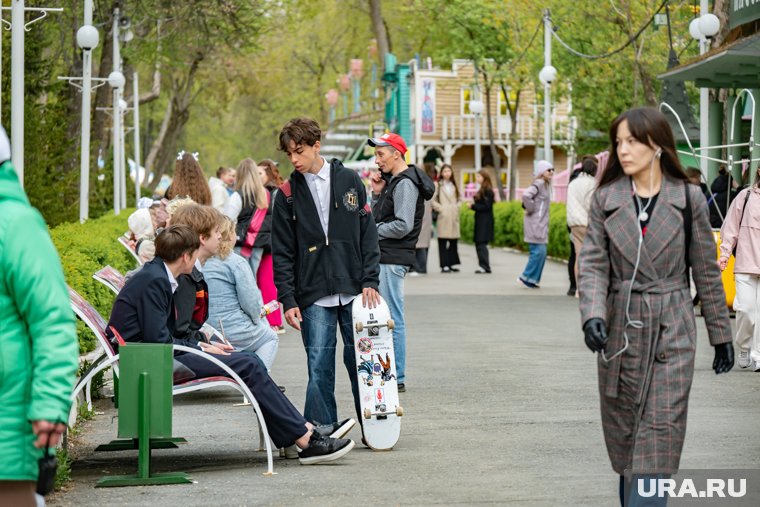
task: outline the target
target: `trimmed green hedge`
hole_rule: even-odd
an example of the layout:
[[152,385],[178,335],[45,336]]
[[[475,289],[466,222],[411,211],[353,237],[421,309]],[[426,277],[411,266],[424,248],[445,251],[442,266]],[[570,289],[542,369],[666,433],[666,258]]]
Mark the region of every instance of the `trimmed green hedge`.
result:
[[[527,246],[523,240],[523,223],[524,211],[519,201],[508,201],[494,203],[494,239],[490,245],[501,247],[509,247],[527,250]],[[570,241],[566,223],[566,207],[564,203],[551,203],[550,211],[549,238],[547,248],[549,256],[560,258],[568,258],[570,250]],[[466,243],[472,243],[474,235],[474,213],[465,204],[460,209],[460,220],[461,240]]]
[[[60,256],[67,283],[98,310],[104,318],[108,319],[115,296],[112,291],[92,278],[93,274],[106,265],[110,265],[123,273],[136,268],[136,263],[130,254],[116,239],[127,230],[127,218],[135,209],[125,209],[117,216],[110,214],[82,223],[66,223],[53,228],[50,232],[54,244]],[[96,338],[82,322],[78,320],[77,327],[80,349],[80,353],[84,354],[94,349],[97,343]]]

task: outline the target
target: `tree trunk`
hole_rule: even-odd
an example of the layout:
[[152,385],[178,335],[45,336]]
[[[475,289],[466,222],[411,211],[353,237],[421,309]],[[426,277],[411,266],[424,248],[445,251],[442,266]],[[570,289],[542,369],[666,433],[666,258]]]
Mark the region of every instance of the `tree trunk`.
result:
[[509,201],[514,200],[516,196],[517,164],[517,140],[518,136],[517,127],[517,115],[518,115],[521,90],[517,88],[515,103],[511,104],[507,90],[506,83],[500,83],[503,94],[504,93],[507,106],[507,110],[510,116],[510,132],[509,137],[510,141],[509,160]]
[[[92,131],[91,137],[93,153],[97,150],[102,150],[102,153],[106,153],[110,146],[111,141],[110,128],[112,124],[111,116],[104,111],[97,109],[109,107],[112,102],[113,89],[106,83],[96,89],[94,106],[93,110]],[[112,56],[113,49],[111,29],[111,19],[109,15],[106,26],[107,28],[102,39],[102,45],[101,58],[99,63],[96,67],[93,62],[93,75],[104,78],[108,76],[113,69],[113,60]],[[113,12],[114,3],[109,12]]]
[[370,14],[373,32],[378,44],[378,51],[381,63],[381,66],[384,70],[385,60],[385,55],[390,52],[390,42],[385,23],[382,16],[381,7],[381,0],[369,0],[370,8]]
[[495,171],[496,183],[500,199],[504,197],[503,187],[499,173],[500,169],[500,158],[495,144],[493,130],[491,107],[491,87],[492,83],[488,80],[487,75],[483,72],[486,100],[486,108],[487,126],[490,152],[493,162],[493,167]]
[[194,82],[200,63],[206,55],[198,52],[190,65],[187,76],[183,81],[173,80],[172,94],[170,98],[159,135],[151,149],[145,164],[146,170],[153,172],[153,178],[148,187],[151,191],[155,190],[163,174],[171,167],[176,155],[178,141],[190,116],[189,109],[193,101]]

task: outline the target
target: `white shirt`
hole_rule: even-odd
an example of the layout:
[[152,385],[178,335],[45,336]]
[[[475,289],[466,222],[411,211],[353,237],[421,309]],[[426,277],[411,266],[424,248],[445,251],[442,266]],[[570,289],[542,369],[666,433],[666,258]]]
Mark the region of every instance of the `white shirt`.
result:
[[[318,213],[325,237],[327,238],[329,225],[331,180],[330,179],[330,164],[323,158],[323,166],[317,174],[307,173],[304,175]],[[356,296],[349,294],[341,293],[323,297],[313,304],[323,307],[334,307],[351,303]]]
[[167,274],[170,283],[171,289],[173,294],[174,293],[178,287],[178,283],[175,277],[174,276],[166,263],[164,263]]
[[317,174],[307,173],[304,175],[309,189],[318,212],[320,220],[325,236],[327,236],[329,224],[330,188],[330,166],[327,161],[323,159],[324,164]]

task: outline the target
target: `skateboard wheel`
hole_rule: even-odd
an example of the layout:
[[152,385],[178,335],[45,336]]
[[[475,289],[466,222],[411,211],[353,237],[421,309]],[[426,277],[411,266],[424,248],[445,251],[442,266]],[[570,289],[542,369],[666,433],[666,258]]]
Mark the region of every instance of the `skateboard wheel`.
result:
[[363,329],[363,324],[362,322],[358,322],[355,324],[356,332],[358,333],[362,331]]
[[369,408],[365,408],[364,411],[364,418],[366,419],[370,419],[371,417],[371,412]]
[[391,319],[389,319],[387,323],[387,326],[389,330],[393,330],[395,326],[395,324],[393,320]]
[[404,411],[402,407],[401,406],[397,406],[396,411],[396,415],[399,416],[399,417],[404,415]]

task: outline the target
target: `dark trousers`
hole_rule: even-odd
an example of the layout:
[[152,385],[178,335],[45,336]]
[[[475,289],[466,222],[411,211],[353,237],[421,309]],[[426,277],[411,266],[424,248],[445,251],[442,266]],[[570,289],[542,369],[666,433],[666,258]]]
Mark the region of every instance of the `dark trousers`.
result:
[[478,261],[480,267],[486,271],[490,272],[491,270],[489,261],[488,242],[476,242],[475,244]]
[[414,264],[412,268],[413,271],[419,273],[427,273],[427,268],[428,248],[416,248],[416,259]]
[[[234,371],[246,384],[258,402],[270,436],[277,448],[290,446],[307,432],[306,420],[279,389],[267,372],[266,368],[255,354],[247,352],[234,352],[229,355],[218,355],[214,356]],[[176,356],[177,360],[195,372],[198,378],[217,376],[228,376],[226,372],[216,365],[204,358],[193,354],[183,354]]]
[[440,266],[441,268],[454,266],[460,264],[457,247],[457,239],[451,239],[439,238],[438,241]]
[[574,245],[572,241],[570,243],[570,255],[568,261],[568,275],[571,289],[576,289],[577,285],[575,275],[576,253]]

